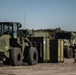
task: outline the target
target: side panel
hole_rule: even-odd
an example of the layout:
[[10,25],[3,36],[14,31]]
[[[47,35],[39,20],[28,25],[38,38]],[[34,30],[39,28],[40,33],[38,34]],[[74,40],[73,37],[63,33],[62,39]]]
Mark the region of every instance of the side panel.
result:
[[61,45],[60,43],[61,47],[61,62],[64,62],[64,40],[61,40]]
[[10,40],[11,36],[9,35],[2,35],[0,38],[0,57],[3,61],[3,57],[5,57],[9,58],[9,54],[10,44]]
[[50,62],[55,63],[59,62],[58,61],[58,40],[50,40]]
[[43,51],[44,55],[43,53],[44,57],[44,62],[49,62],[50,58],[50,54],[49,47],[49,38],[46,37],[42,39],[44,40],[43,43],[44,51],[43,49],[44,53]]
[[57,39],[59,40],[50,40],[50,62],[54,63],[63,62],[64,60],[64,52],[63,49],[64,51],[63,47],[64,43],[63,45],[63,40]]

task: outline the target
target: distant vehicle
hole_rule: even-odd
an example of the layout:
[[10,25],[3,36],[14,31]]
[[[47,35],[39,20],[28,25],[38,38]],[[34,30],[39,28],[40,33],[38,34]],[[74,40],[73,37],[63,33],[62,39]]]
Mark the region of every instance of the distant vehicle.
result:
[[76,33],[70,32],[58,32],[60,33],[56,33],[55,38],[56,39],[64,39],[64,57],[68,58],[72,58],[74,55],[75,44],[74,46],[75,42],[76,44]]

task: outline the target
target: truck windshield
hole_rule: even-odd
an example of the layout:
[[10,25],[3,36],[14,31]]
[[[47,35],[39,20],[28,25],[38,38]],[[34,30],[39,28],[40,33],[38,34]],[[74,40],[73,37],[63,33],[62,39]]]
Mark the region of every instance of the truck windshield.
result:
[[7,23],[3,23],[3,32],[7,34],[10,33],[8,34],[12,34],[12,24]]
[[60,32],[62,33],[56,33],[55,39],[71,39],[71,33],[67,32],[67,33]]

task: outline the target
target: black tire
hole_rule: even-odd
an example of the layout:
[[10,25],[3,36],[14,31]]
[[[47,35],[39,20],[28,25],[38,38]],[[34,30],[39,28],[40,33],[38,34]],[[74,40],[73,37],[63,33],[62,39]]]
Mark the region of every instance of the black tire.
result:
[[12,66],[18,66],[22,65],[22,53],[20,48],[15,47],[15,49],[14,47],[11,51],[11,57],[10,61]]
[[36,65],[38,62],[38,52],[36,48],[32,47],[31,47],[29,51],[29,56],[28,54],[27,61],[28,65]]
[[73,49],[69,47],[66,49],[66,57],[69,58],[73,58]]

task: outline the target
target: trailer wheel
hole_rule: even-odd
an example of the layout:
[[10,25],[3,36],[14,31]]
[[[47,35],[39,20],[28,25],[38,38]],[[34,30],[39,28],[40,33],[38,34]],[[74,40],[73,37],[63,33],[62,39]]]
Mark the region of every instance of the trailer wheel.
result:
[[28,65],[36,65],[38,62],[38,53],[36,48],[32,47],[31,47],[29,51],[29,54],[27,58],[28,60],[27,61]]
[[73,49],[69,47],[68,47],[66,51],[67,56],[66,54],[67,58],[72,58],[73,56]]
[[11,57],[10,61],[12,66],[20,66],[22,63],[22,56],[21,49],[16,47],[12,49],[11,52]]

